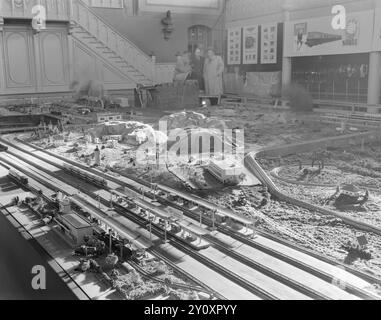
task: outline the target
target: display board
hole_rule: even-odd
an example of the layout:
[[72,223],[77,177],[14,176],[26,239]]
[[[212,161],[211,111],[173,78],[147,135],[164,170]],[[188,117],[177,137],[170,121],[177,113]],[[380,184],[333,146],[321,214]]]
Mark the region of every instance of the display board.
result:
[[261,26],[261,63],[264,64],[272,64],[277,63],[277,23],[272,23],[274,24],[266,24]]
[[243,64],[257,64],[258,62],[258,25],[253,25],[251,26],[245,26],[243,29]]
[[232,28],[228,29],[228,58],[228,65],[232,65],[241,64],[241,27],[237,27],[239,28]]
[[332,20],[332,16],[328,16],[302,20],[286,22],[286,37],[284,43],[284,56],[307,56],[320,55],[345,54],[367,52],[371,51],[372,47],[373,38],[372,34],[374,18],[373,11],[360,11],[362,12],[347,13],[346,22],[346,28],[343,30],[334,30],[331,24]]

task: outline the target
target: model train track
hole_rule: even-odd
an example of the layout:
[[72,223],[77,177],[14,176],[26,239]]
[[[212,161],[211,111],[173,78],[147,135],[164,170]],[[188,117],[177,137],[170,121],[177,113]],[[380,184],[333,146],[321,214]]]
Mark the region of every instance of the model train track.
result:
[[[179,285],[184,289],[196,290],[201,291],[205,291],[220,300],[226,300],[226,298],[222,295],[203,283],[195,277],[181,269],[174,263],[169,259],[160,253],[153,249],[150,249],[149,252],[158,259],[163,261],[176,271],[177,273],[182,274],[186,278],[198,285],[196,286]],[[0,156],[0,164],[7,169],[15,169],[43,185],[54,192],[57,190],[57,186],[41,178],[37,173],[33,173],[16,164],[10,159],[6,159],[2,156]],[[37,194],[39,190],[29,185],[22,184],[22,186],[28,189],[33,193]],[[50,202],[52,201],[48,196],[42,195],[45,201]],[[59,190],[65,194],[66,194],[65,190],[61,189]],[[82,188],[82,192],[87,189]],[[106,200],[103,202],[107,204]]]
[[[61,266],[44,247],[37,242],[36,242],[40,247],[49,259],[48,260],[54,261],[54,264],[61,270],[63,274],[61,275],[60,276],[62,280],[77,297],[80,300],[91,300],[90,296],[89,296],[83,288],[79,285],[77,283],[69,273],[62,267]],[[25,226],[26,225],[21,224],[6,207],[2,206],[1,205],[1,210],[5,211],[10,217],[16,221],[17,225],[19,225],[22,230],[20,233],[24,233],[28,235],[33,240],[33,236],[30,232]],[[74,287],[75,285],[75,292],[74,289],[69,287],[69,283],[73,284]]]
[[[246,257],[241,254],[231,251],[227,251],[224,247],[220,245],[215,241],[214,241],[216,249],[223,253],[228,255],[238,262],[250,267],[265,275],[270,277],[274,280],[287,286],[309,297],[316,299],[330,299],[329,297],[305,285],[267,267],[266,266]],[[217,268],[215,263],[211,259],[203,257],[207,260],[207,266],[214,270]],[[186,246],[182,246],[181,251],[186,252],[191,256],[195,253]],[[275,296],[264,295],[263,292],[254,292],[262,297],[266,297],[268,299],[275,298]],[[218,272],[229,278],[229,277],[225,269],[221,271],[221,268]],[[248,281],[242,278],[239,283],[242,287],[244,283]],[[55,163],[49,163],[49,160],[43,159],[48,163],[57,167],[61,167]],[[9,151],[9,153],[16,157],[20,156]],[[134,217],[129,216],[128,219],[136,218],[133,212]],[[200,261],[200,254],[198,257],[193,257]],[[88,190],[80,190],[86,193]],[[144,224],[148,223],[145,219]],[[45,169],[40,167],[41,171]],[[57,180],[62,177],[56,177]],[[37,166],[33,162],[32,165]],[[249,288],[246,285],[245,289]],[[113,204],[118,205],[117,202]],[[250,290],[253,292],[252,287]],[[139,221],[134,221],[137,223]]]
[[[260,244],[254,242],[223,227],[218,227],[218,230],[241,242],[283,261],[328,282],[332,282],[335,278],[333,276],[320,270],[282,253]],[[309,296],[315,298],[326,298],[321,294],[314,292],[309,288],[286,277],[252,260],[247,258],[240,254],[227,249],[220,245],[209,236],[208,241],[213,243],[218,250],[247,265],[267,275],[269,275],[292,288],[304,293]],[[378,298],[368,292],[355,287],[347,283],[345,286],[346,291],[359,297],[366,299],[376,299]],[[177,204],[171,203],[167,200],[161,197],[161,201],[171,206],[182,210],[189,216],[194,219],[197,219],[195,213],[178,206]],[[107,179],[119,184],[127,184],[109,176],[109,175],[105,175]],[[203,221],[210,225],[212,224],[211,219],[205,217]],[[151,185],[145,182],[137,181],[147,187],[151,187]],[[158,199],[158,195],[150,195]],[[57,163],[50,163],[57,167]],[[71,162],[66,159],[61,161]],[[24,152],[26,151],[20,148],[18,148]],[[130,187],[137,188],[134,186],[127,186]],[[47,161],[46,159],[42,159],[43,161]],[[277,238],[274,240],[279,242]],[[79,165],[76,162],[75,165]]]
[[[215,271],[252,293],[263,299],[279,300],[278,297],[255,284],[250,282],[246,279],[209,258],[190,248],[181,241],[180,241],[172,235],[168,233],[168,238],[173,246],[209,268]],[[148,221],[144,218],[136,215],[134,212],[115,203],[115,211],[141,227],[145,228]],[[161,238],[164,238],[164,231],[153,223],[152,228],[153,234]],[[12,165],[11,161],[2,159],[11,166],[22,172],[26,175],[31,175],[27,171],[20,166]],[[49,181],[48,183],[43,179],[39,179],[41,184],[48,185],[54,190],[58,189],[65,193],[65,190],[53,185]],[[94,195],[85,188],[80,186],[72,186],[72,187],[77,188],[79,187],[80,191],[94,198]],[[60,177],[54,177],[54,174],[43,168],[37,169],[44,172],[48,175],[56,179],[60,179]],[[21,161],[27,163],[32,167],[38,167],[37,165],[26,159],[21,159]],[[106,200],[101,198],[101,202],[106,206],[110,203]],[[156,249],[152,248],[148,251],[152,252]]]

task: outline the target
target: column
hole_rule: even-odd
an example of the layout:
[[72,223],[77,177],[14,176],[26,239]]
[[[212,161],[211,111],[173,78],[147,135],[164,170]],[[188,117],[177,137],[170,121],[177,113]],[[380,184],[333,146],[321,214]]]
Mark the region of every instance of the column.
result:
[[290,57],[283,57],[282,62],[282,89],[283,89],[288,85],[291,83],[292,77],[292,58]]
[[292,58],[290,57],[285,57],[284,55],[284,51],[286,39],[286,25],[290,20],[290,13],[286,7],[283,13],[284,17],[283,34],[283,48],[282,69],[282,92],[285,87],[291,83],[292,75]]
[[3,93],[5,93],[5,75],[4,58],[2,53],[3,53],[4,40],[3,35],[4,20],[1,16],[0,18],[0,94]]
[[368,94],[367,103],[370,104],[379,104],[380,89],[381,81],[380,66],[381,68],[381,52],[372,52],[370,54],[369,61],[369,65],[368,88]]

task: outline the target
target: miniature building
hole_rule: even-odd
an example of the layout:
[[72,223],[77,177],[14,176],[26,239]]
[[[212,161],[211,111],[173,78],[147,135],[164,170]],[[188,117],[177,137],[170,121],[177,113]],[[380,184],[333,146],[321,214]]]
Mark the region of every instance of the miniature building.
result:
[[215,161],[217,160],[212,160],[207,168],[210,173],[220,181],[225,184],[238,184],[240,180],[240,177],[244,174],[243,170],[243,166],[241,164],[232,162],[227,160]]
[[97,122],[99,123],[103,123],[113,121],[121,121],[122,119],[123,118],[121,114],[117,113],[98,113],[97,116]]
[[121,142],[123,140],[123,136],[121,135],[106,135],[102,137],[102,141],[106,142],[109,141],[114,141]]
[[351,205],[360,205],[360,206],[364,204],[368,201],[369,197],[369,193],[367,189],[365,192],[362,191],[357,187],[353,185],[349,184],[345,184],[338,188],[335,195],[336,196],[335,203],[336,206],[339,207]]
[[361,194],[360,189],[353,185],[347,184],[348,185],[344,185],[340,187],[341,194],[356,198],[360,196]]
[[78,215],[74,213],[67,214],[61,215],[55,218],[55,220],[60,227],[62,232],[68,237],[75,246],[82,245],[84,242],[84,236],[91,236],[93,232],[93,228],[90,223],[83,218]]

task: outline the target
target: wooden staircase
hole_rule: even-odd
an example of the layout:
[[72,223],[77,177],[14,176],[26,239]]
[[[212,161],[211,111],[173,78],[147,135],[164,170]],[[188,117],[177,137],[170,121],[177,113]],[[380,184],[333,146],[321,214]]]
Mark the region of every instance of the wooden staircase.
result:
[[144,85],[153,85],[155,81],[155,60],[142,51],[138,47],[108,24],[81,0],[71,0],[70,11],[70,23],[71,35],[80,42],[88,47],[95,53],[137,84]]

